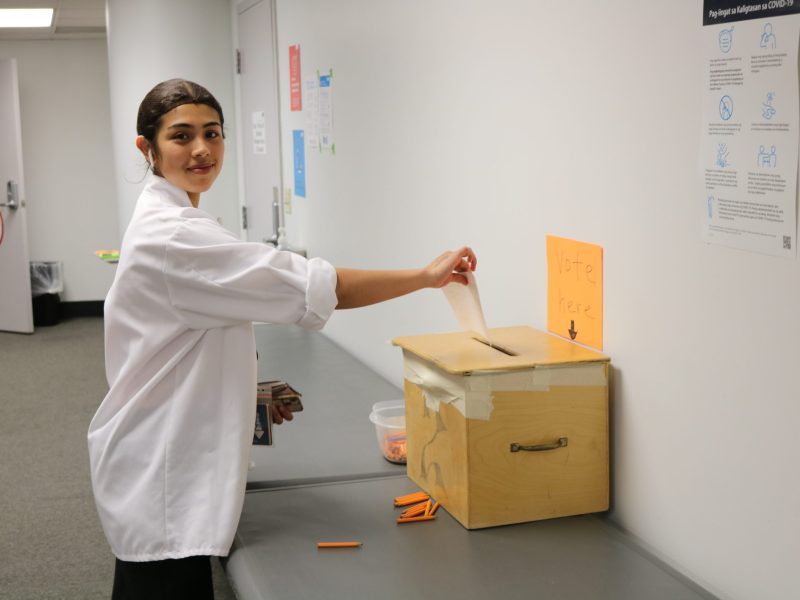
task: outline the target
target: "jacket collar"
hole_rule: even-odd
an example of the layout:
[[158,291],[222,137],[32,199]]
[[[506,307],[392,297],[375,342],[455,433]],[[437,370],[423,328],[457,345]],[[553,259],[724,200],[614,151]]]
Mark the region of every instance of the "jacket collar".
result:
[[186,191],[179,188],[171,183],[163,177],[150,173],[148,177],[144,191],[157,194],[162,200],[173,205],[183,207],[193,207]]

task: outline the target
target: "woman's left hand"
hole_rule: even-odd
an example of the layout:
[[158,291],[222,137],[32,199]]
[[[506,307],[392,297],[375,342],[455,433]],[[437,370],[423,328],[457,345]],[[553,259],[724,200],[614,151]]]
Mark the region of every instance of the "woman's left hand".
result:
[[444,253],[438,257],[429,265],[425,269],[426,274],[430,283],[427,287],[440,288],[452,282],[455,282],[467,285],[467,279],[464,273],[475,270],[477,266],[477,259],[475,254],[471,248],[465,246],[455,251],[449,251]]
[[279,403],[271,403],[270,405],[272,414],[273,424],[282,424],[284,420],[290,421],[293,420],[293,413],[289,408],[284,406]]

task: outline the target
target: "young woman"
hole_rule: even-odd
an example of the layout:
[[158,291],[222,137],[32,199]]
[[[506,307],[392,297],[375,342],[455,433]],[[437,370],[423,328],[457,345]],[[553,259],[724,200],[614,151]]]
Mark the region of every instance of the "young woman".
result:
[[[237,526],[243,501],[255,418],[256,353],[252,322],[291,323],[310,329],[321,329],[335,309],[352,308],[388,300],[426,287],[441,287],[454,281],[466,284],[465,272],[476,268],[476,257],[468,247],[444,253],[426,267],[412,270],[374,271],[335,268],[320,258],[307,259],[263,244],[242,242],[199,207],[200,195],[211,187],[222,168],[224,155],[223,113],[219,104],[205,88],[184,80],[167,80],[147,93],[139,108],[136,144],[152,169],[124,237],[116,276],[105,303],[106,368],[110,389],[92,421],[88,436],[93,490],[104,531],[117,559],[113,599],[212,598],[209,555],[227,556]],[[277,422],[291,415],[275,414]]]

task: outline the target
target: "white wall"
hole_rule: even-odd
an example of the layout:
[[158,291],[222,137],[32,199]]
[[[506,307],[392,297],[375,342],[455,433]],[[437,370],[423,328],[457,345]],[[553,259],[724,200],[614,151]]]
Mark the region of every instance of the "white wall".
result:
[[[705,244],[700,241],[699,158],[703,61],[700,0],[656,4],[625,0],[558,3],[440,1],[278,0],[278,15],[286,182],[292,182],[291,129],[304,127],[303,114],[288,112],[288,45],[300,43],[303,73],[333,68],[336,156],[307,151],[307,200],[296,198],[289,228],[310,250],[338,265],[367,268],[421,266],[444,249],[468,243],[479,253],[478,277],[489,326],[525,324],[546,329],[546,234],[553,234],[599,244],[605,248],[605,349],[613,361],[613,518],[680,570],[723,599],[780,599],[800,597],[795,571],[800,551],[800,479],[797,475],[800,387],[796,373],[800,351],[800,263]],[[399,386],[402,356],[385,342],[396,335],[456,329],[441,292],[427,291],[380,306],[334,315],[325,332]]]
[[64,301],[103,300],[114,277],[114,268],[95,258],[94,250],[119,247],[119,239],[112,159],[109,151],[111,143],[106,40],[0,41],[0,58],[17,58],[21,108],[24,173],[26,181],[30,260],[61,260],[64,266]]

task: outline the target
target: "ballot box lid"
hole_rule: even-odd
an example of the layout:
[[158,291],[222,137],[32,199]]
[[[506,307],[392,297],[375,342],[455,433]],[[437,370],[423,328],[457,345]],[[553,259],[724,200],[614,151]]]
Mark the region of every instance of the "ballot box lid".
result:
[[585,363],[609,362],[608,356],[557,336],[527,326],[488,329],[488,341],[475,332],[456,332],[397,337],[392,342],[406,351],[432,363],[449,373],[458,374],[491,371],[505,371]]

